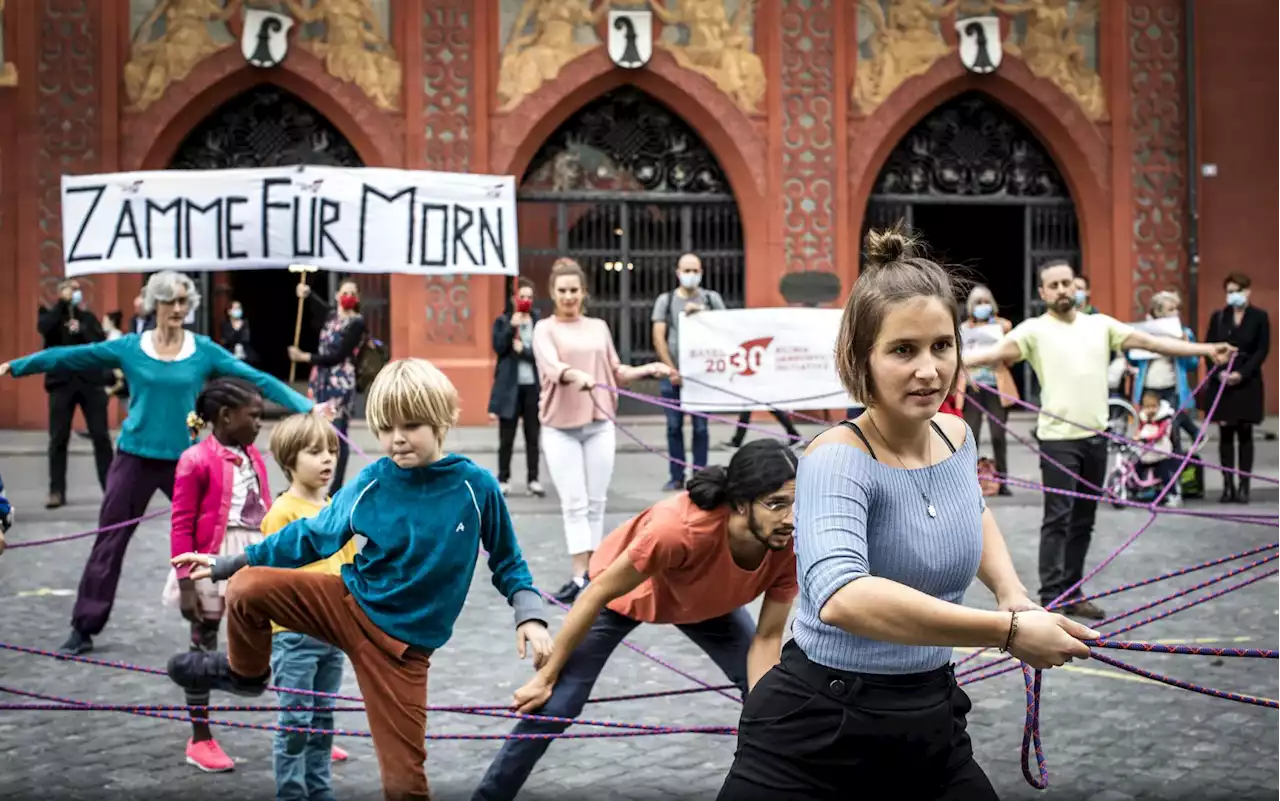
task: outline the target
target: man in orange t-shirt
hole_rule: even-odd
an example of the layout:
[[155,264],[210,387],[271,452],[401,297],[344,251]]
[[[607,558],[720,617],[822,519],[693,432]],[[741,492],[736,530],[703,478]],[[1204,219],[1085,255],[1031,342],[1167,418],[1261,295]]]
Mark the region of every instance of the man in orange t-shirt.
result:
[[[744,694],[779,661],[783,636],[793,600],[798,593],[796,563],[792,543],[796,456],[778,440],[754,440],[736,452],[727,468],[713,467],[694,473],[686,491],[659,502],[610,533],[595,552],[590,564],[591,580],[565,618],[550,659],[528,683],[514,693],[517,711],[571,719],[579,715],[611,653],[640,623],[673,624],[700,647]],[[473,797],[473,801],[513,799],[550,743],[550,739],[507,739]],[[516,726],[515,735],[564,731],[568,724],[524,720]],[[744,607],[763,594],[764,599],[757,625]]]

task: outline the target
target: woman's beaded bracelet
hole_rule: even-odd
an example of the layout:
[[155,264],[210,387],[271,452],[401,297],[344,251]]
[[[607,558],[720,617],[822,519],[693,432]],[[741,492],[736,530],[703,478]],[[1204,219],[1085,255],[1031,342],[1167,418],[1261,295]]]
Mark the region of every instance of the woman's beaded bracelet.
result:
[[1008,652],[1013,644],[1017,631],[1017,613],[1015,610],[1011,615],[1010,625],[1005,644],[1001,649],[1002,652]]

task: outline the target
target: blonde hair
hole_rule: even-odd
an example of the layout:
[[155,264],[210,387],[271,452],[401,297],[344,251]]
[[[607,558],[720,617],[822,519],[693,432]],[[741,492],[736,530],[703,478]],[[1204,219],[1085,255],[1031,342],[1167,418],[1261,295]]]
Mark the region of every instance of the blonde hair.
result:
[[448,377],[429,361],[417,358],[407,358],[390,362],[379,372],[368,393],[366,405],[366,419],[371,429],[376,433],[409,423],[416,423],[430,426],[440,440],[457,423],[459,412],[459,398],[457,390]]
[[582,310],[585,314],[587,300],[589,296],[587,285],[587,277],[585,272],[577,261],[568,257],[561,257],[556,259],[551,268],[548,283],[548,291],[554,301],[556,283],[558,278],[566,276],[575,276],[579,279],[582,298]]
[[338,436],[331,424],[314,414],[308,413],[290,415],[275,426],[270,438],[270,448],[273,457],[288,479],[292,482],[298,454],[317,445],[331,452],[337,452],[339,448]]
[[986,286],[982,284],[975,284],[968,294],[966,305],[966,313],[971,316],[979,298],[984,297],[988,298],[992,309],[990,318],[993,322],[999,313],[999,307],[991,290]]

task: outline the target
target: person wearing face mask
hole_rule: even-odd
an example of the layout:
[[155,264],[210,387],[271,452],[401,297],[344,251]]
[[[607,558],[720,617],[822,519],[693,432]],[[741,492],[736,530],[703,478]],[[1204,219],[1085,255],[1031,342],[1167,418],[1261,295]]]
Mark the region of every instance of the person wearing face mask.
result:
[[[982,421],[987,418],[996,470],[1001,475],[1008,473],[1006,428],[1008,409],[1018,395],[1015,381],[1007,365],[1000,364],[991,367],[981,366],[960,373],[957,388],[962,415],[974,435],[975,449],[980,450]],[[998,325],[1003,336],[1012,329],[1012,322],[1000,316],[992,292],[985,285],[975,285],[969,294],[966,305],[967,315],[961,326],[962,330]],[[1001,483],[997,494],[1007,496],[1012,493],[1006,484]],[[991,422],[984,410],[996,421]],[[1000,394],[990,391],[996,389]]]
[[1099,311],[1092,305],[1090,300],[1091,292],[1091,287],[1089,279],[1083,275],[1077,275],[1074,280],[1074,302],[1077,309],[1081,312],[1087,314],[1095,314]]
[[257,360],[251,344],[251,336],[248,322],[244,318],[243,305],[238,301],[232,301],[227,311],[227,319],[222,322],[220,334],[220,344],[234,355],[238,359],[249,364],[255,364]]
[[350,279],[341,282],[335,295],[335,309],[331,310],[311,294],[310,287],[305,284],[298,284],[297,293],[300,298],[308,298],[326,314],[320,332],[317,352],[310,353],[293,346],[287,348],[291,361],[312,365],[308,386],[311,397],[317,404],[331,402],[334,412],[333,425],[345,436],[339,437],[339,452],[330,489],[330,495],[336,494],[343,484],[349,455],[349,448],[346,437],[354,407],[357,383],[355,360],[357,352],[366,340],[366,324],[360,312],[360,298],[358,285]]
[[512,311],[498,316],[492,326],[492,346],[498,358],[488,408],[489,416],[499,422],[498,482],[503,496],[510,493],[511,464],[517,427],[523,425],[526,453],[526,488],[531,495],[543,497],[546,493],[539,481],[540,450],[539,397],[540,389],[539,376],[533,350],[533,330],[539,316],[533,307],[534,285],[528,278],[517,278]]
[[[67,452],[76,408],[81,410],[92,441],[99,483],[104,490],[113,455],[107,420],[107,399],[105,387],[115,381],[109,370],[55,370],[45,374],[45,384],[49,405],[49,492],[45,508],[52,509],[64,506],[66,497]],[[58,284],[58,299],[50,306],[38,311],[38,327],[45,349],[81,345],[105,341],[105,335],[98,317],[85,308],[82,290],[77,279],[67,279]]]
[[[1227,306],[1213,312],[1206,330],[1206,338],[1228,342],[1240,349],[1230,373],[1218,373],[1214,378],[1227,384],[1215,413],[1215,422],[1219,423],[1219,453],[1221,466],[1238,469],[1243,474],[1251,473],[1253,465],[1253,426],[1262,422],[1264,415],[1264,387],[1261,368],[1269,353],[1269,320],[1267,312],[1250,304],[1251,278],[1243,272],[1232,272],[1225,279],[1223,286]],[[1249,477],[1224,472],[1221,502],[1248,503],[1250,491]],[[1211,383],[1201,393],[1200,402],[1205,410],[1211,405],[1217,386]]]
[[[700,257],[687,252],[678,260],[676,271],[679,287],[659,296],[655,303],[651,317],[652,327],[652,340],[660,361],[670,369],[670,376],[659,383],[662,398],[679,404],[682,384],[678,370],[679,344],[679,327],[682,313],[693,314],[705,309],[722,310],[727,308],[719,292],[701,288],[703,269]],[[665,408],[670,464],[670,479],[663,487],[663,491],[678,491],[684,488],[685,468],[681,463],[685,462],[684,421],[685,414],[677,408]],[[697,469],[705,466],[708,459],[709,441],[706,418],[693,416],[692,465]]]
[[[1188,413],[1193,406],[1191,390],[1194,385],[1194,374],[1199,364],[1197,357],[1180,357],[1158,356],[1150,359],[1129,359],[1138,368],[1133,381],[1131,399],[1135,408],[1141,407],[1144,391],[1154,391],[1158,401],[1164,401],[1176,410],[1170,435],[1170,439],[1174,453],[1182,453],[1182,434],[1186,434],[1192,443],[1199,435],[1199,428]],[[1148,320],[1168,318],[1179,320],[1180,297],[1172,291],[1161,291],[1152,296],[1148,310]],[[1180,326],[1182,338],[1189,342],[1196,342],[1194,334],[1188,327]]]

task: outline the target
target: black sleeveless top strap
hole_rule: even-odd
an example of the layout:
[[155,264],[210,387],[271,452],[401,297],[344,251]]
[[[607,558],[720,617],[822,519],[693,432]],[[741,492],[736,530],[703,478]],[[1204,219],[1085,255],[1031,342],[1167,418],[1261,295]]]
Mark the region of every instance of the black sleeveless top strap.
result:
[[[843,420],[839,425],[845,426],[852,430],[855,434],[863,443],[866,447],[869,455],[874,459],[878,460],[873,448],[865,435],[853,420]],[[937,423],[931,420],[930,423],[933,429],[942,439],[953,454],[956,452],[956,448]]]

